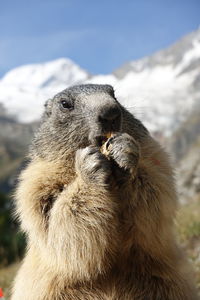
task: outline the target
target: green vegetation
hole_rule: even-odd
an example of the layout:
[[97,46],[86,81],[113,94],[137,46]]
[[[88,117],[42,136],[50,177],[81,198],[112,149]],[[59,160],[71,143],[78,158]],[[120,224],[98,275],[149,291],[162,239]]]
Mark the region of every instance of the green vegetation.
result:
[[180,239],[182,243],[187,243],[192,240],[200,238],[200,196],[195,199],[195,201],[188,202],[188,204],[181,207],[178,213],[177,220],[177,226]]
[[191,199],[191,200],[188,204],[181,207],[178,214],[177,219],[177,223],[178,237],[181,243],[185,249],[186,253],[190,260],[195,272],[196,276],[197,287],[198,287],[200,294],[200,251],[199,253],[200,245],[200,195],[196,195],[198,196],[194,198],[196,199]]
[[16,222],[15,222],[11,216],[12,207],[12,203],[11,198],[1,193],[0,194],[0,266],[6,266],[18,260],[22,257],[25,244],[25,240],[23,234],[18,231],[18,227]]

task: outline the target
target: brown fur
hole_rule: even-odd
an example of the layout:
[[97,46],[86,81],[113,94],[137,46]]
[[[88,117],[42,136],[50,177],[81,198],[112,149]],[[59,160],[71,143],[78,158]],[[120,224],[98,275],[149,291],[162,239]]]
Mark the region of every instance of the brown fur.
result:
[[[109,189],[85,180],[74,166],[74,156],[70,155],[66,158],[56,157],[50,160],[42,157],[34,157],[26,169],[22,172],[16,194],[17,204],[17,213],[20,217],[23,229],[28,235],[28,243],[27,254],[15,281],[12,300],[75,300],[80,299],[95,300],[196,300],[197,296],[192,281],[188,265],[174,239],[173,225],[176,208],[176,194],[172,171],[167,156],[158,144],[147,134],[142,140],[135,136],[140,149],[139,161],[132,173],[132,177],[125,183],[115,184]],[[52,207],[47,209],[48,213],[44,213],[47,206]]]

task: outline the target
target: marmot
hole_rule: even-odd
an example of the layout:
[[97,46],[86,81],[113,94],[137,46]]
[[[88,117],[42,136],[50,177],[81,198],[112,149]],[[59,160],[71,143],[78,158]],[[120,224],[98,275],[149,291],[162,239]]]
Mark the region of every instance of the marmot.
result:
[[[152,137],[144,126],[117,101],[113,89],[110,85],[100,85],[89,84],[74,86],[66,89],[47,101],[41,125],[33,141],[30,151],[30,162],[21,174],[16,194],[16,211],[28,241],[27,252],[14,284],[12,300],[112,300],[195,300],[197,297],[186,262],[174,239],[173,224],[176,207],[176,194],[172,170],[167,155]],[[107,155],[102,150],[102,144],[107,150]]]

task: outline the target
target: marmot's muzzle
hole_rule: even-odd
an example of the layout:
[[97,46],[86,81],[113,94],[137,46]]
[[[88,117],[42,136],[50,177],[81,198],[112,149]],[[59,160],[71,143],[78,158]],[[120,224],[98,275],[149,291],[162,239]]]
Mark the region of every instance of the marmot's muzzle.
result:
[[108,135],[112,133],[116,133],[121,131],[122,117],[122,115],[120,107],[116,104],[111,104],[113,105],[105,105],[101,107],[98,107],[98,112],[95,117],[95,125],[91,127],[91,132],[89,136],[89,140],[94,144],[98,146],[101,146],[105,140],[107,136]]

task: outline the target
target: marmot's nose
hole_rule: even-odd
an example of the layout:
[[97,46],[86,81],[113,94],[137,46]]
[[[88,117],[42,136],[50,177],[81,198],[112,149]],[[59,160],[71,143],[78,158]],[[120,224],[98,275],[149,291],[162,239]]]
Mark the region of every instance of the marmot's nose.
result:
[[117,106],[112,106],[110,107],[106,107],[102,109],[98,117],[98,121],[99,121],[104,131],[118,131],[121,125],[121,111],[119,107]]

